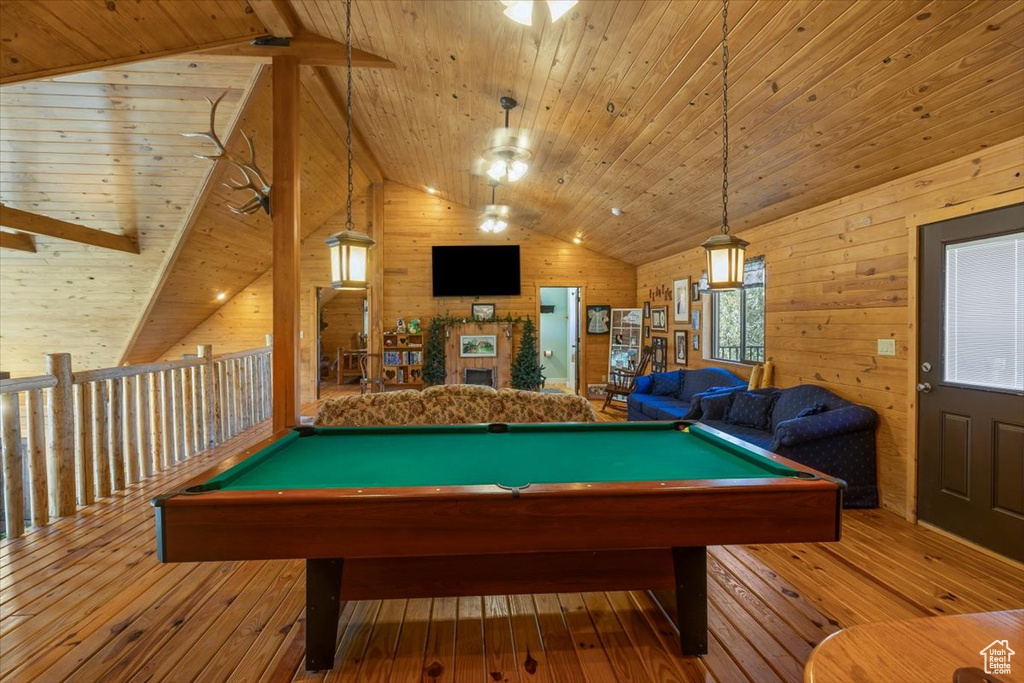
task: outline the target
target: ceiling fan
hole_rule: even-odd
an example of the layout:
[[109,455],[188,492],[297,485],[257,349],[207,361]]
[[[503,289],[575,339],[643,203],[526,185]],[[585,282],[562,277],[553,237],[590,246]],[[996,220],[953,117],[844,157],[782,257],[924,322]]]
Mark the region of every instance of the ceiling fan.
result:
[[[533,0],[500,0],[506,7],[504,14],[514,21],[525,26],[531,26],[534,6]],[[570,10],[573,6],[577,4],[578,0],[546,0],[551,16],[552,23],[556,22]]]

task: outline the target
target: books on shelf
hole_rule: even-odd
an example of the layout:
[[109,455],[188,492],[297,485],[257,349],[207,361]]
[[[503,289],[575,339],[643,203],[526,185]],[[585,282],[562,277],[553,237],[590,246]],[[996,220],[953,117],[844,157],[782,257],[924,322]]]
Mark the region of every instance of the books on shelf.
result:
[[421,365],[423,356],[422,351],[385,351],[383,355],[383,364],[387,366],[396,366]]

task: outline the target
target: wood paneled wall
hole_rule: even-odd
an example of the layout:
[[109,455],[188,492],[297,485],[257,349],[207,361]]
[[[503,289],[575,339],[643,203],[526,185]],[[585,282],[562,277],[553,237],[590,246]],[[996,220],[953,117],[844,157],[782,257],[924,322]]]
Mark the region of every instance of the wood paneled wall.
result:
[[[222,306],[216,312],[179,341],[163,355],[164,359],[179,357],[183,354],[193,353],[197,344],[212,344],[216,354],[253,348],[264,344],[265,335],[272,332],[272,268],[268,268],[263,274]],[[304,402],[313,400],[318,363],[314,349],[316,340],[315,287],[330,287],[330,274],[329,253],[324,241],[330,235],[344,229],[345,217],[343,212],[333,217],[302,241],[301,254],[302,271],[300,324],[302,337],[300,341],[301,383],[300,396]],[[359,230],[366,230],[366,196],[362,194],[355,198],[353,206],[355,224]]]
[[[480,297],[479,301],[496,304],[496,315],[531,316],[535,323],[539,320],[539,286],[578,286],[582,288],[583,305],[635,306],[636,270],[633,266],[550,236],[512,225],[501,235],[486,235],[480,232],[477,212],[403,185],[389,182],[385,188],[384,219],[386,248],[384,256],[384,329],[393,329],[397,318],[421,318],[424,322],[437,313],[468,317],[474,298],[432,298],[430,246],[437,245],[519,244],[521,248],[522,291],[520,296]],[[607,374],[608,336],[582,334],[581,384],[603,382]]]
[[[872,407],[881,415],[878,433],[879,477],[883,506],[901,514],[907,514],[907,430],[916,428],[907,421],[909,391],[907,354],[916,339],[908,320],[908,216],[1024,187],[1024,137],[960,159],[739,233],[751,243],[747,253],[766,257],[766,356],[776,364],[775,385],[785,387],[806,383],[820,384],[848,399]],[[705,261],[700,247],[638,267],[637,301],[647,301],[649,290],[686,276],[699,277]],[[703,343],[700,353],[690,350],[689,367],[719,365],[748,377],[748,367],[705,361]],[[896,357],[877,356],[877,338],[896,339]],[[669,337],[673,328],[690,329],[688,325],[670,323]]]

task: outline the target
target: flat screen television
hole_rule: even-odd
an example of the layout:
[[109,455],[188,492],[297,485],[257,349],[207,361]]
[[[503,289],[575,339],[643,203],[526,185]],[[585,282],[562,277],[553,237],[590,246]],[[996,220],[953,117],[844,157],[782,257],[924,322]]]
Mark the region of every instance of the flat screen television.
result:
[[494,246],[432,246],[432,280],[434,297],[519,295],[521,291],[520,278],[520,247],[516,245]]

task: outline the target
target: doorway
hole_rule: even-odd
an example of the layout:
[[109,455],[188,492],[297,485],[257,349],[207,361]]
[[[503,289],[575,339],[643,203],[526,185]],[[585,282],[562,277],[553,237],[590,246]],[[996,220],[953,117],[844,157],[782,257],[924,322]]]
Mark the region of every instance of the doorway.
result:
[[921,226],[919,236],[920,272],[918,382],[918,518],[1018,561],[1024,560],[1024,203]]
[[317,328],[319,332],[318,343],[319,357],[318,389],[323,382],[330,385],[357,384],[361,375],[358,360],[359,355],[366,352],[368,325],[368,305],[366,291],[354,290],[336,290],[329,288],[318,288],[319,295]]
[[539,339],[541,362],[544,366],[545,387],[558,389],[575,394],[579,393],[579,343],[580,287],[539,287],[540,310]]

